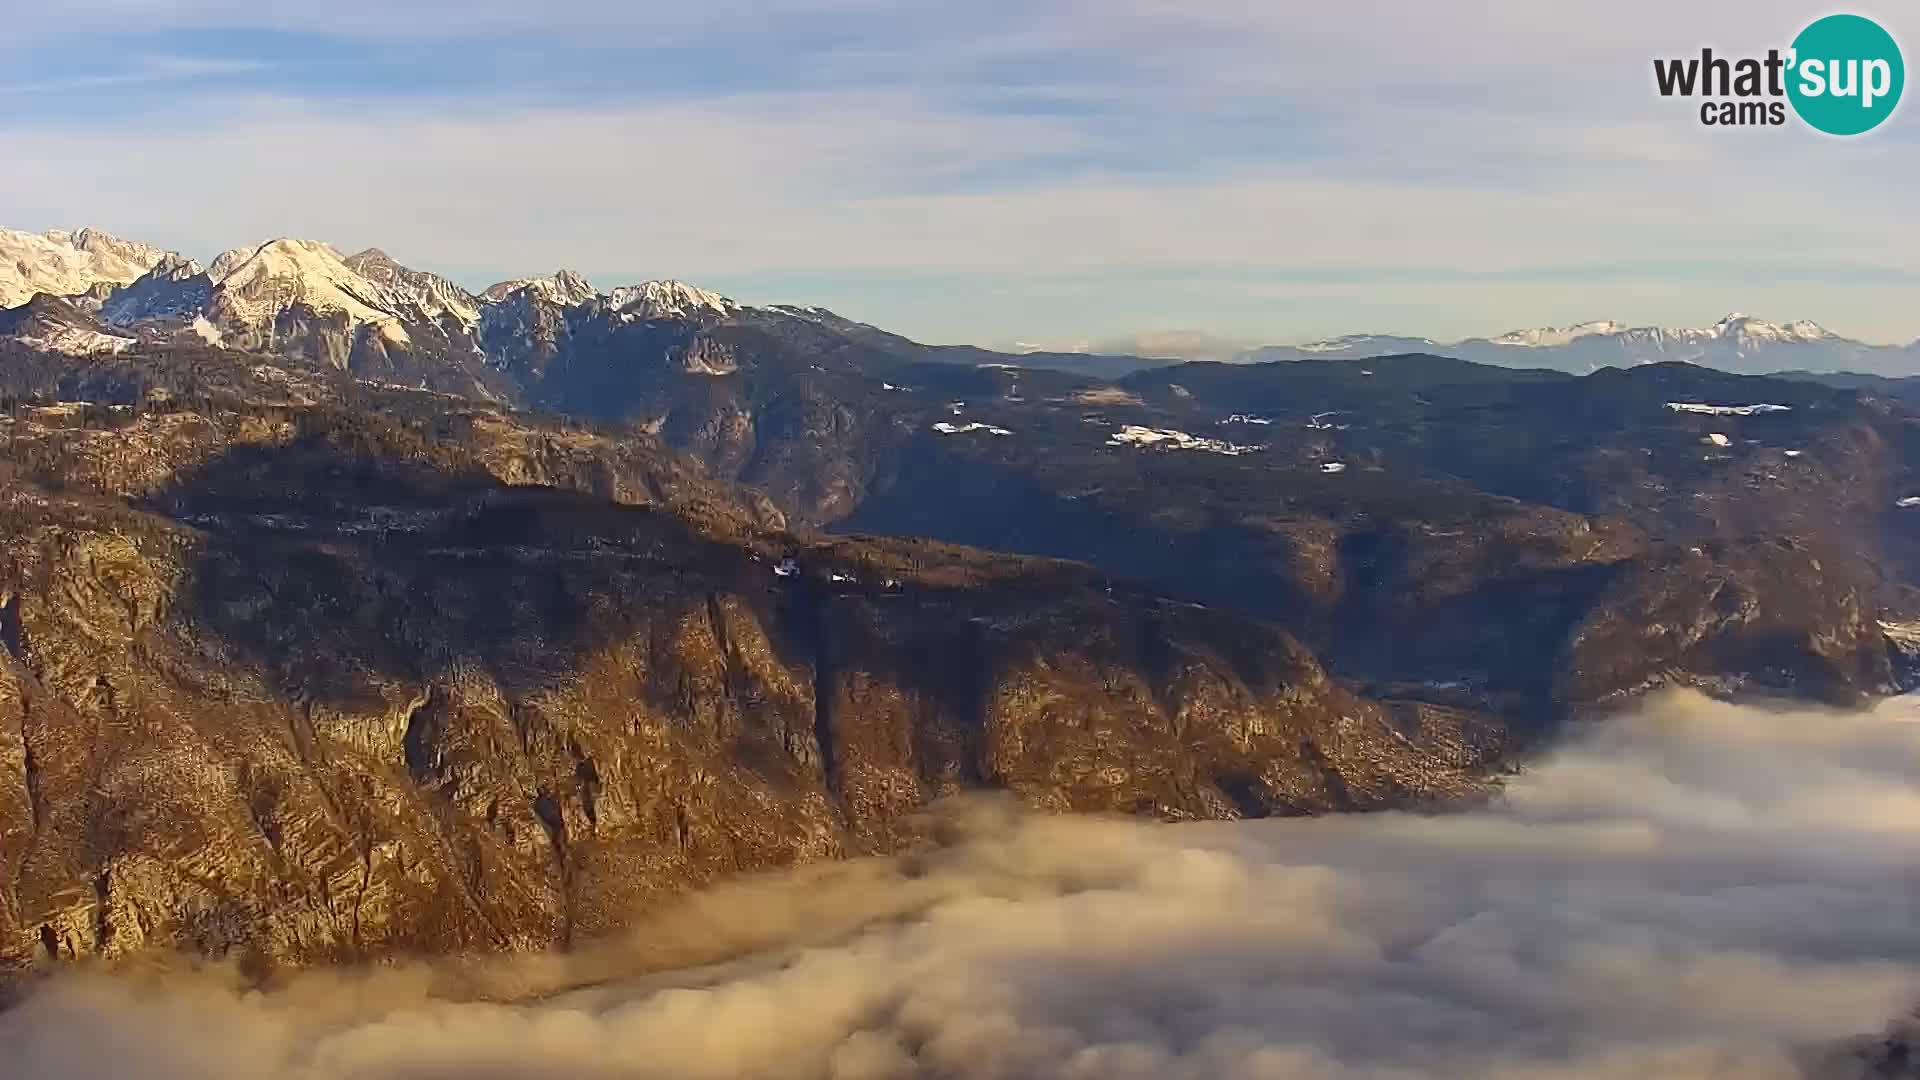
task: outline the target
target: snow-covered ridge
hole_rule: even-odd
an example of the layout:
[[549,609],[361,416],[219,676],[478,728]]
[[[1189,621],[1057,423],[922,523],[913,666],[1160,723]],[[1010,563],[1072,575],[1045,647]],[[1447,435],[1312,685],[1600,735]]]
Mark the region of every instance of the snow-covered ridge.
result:
[[839,318],[834,312],[826,308],[813,305],[774,304],[766,306],[766,310],[793,317],[815,322],[837,319]]
[[251,246],[228,249],[217,256],[209,266],[207,272],[212,283],[218,284],[237,267],[252,257],[263,245],[257,244]]
[[[607,311],[632,319],[683,317],[698,314],[730,315],[743,310],[740,304],[720,294],[681,281],[669,279],[650,280],[614,288],[603,296],[578,272],[563,269],[550,276],[514,279],[494,284],[481,292],[480,299],[489,303],[500,303],[520,295],[568,308],[603,300]],[[782,313],[815,318],[828,314],[823,309],[781,308]]]
[[1393,347],[1406,351],[1418,351],[1423,348],[1439,347],[1440,343],[1433,339],[1421,337],[1405,337],[1394,335],[1362,334],[1349,334],[1334,338],[1308,342],[1294,347],[1298,352],[1314,354],[1347,353],[1356,348],[1368,347],[1383,342],[1390,342]]
[[1007,436],[1012,434],[1011,430],[978,422],[970,422],[962,424],[956,424],[943,421],[932,424],[932,430],[944,434],[963,434],[981,431],[997,436]]
[[1580,338],[1600,334],[1615,334],[1627,329],[1623,324],[1612,320],[1600,320],[1577,324],[1562,328],[1537,328],[1511,331],[1490,339],[1493,344],[1523,347],[1543,347],[1564,345]]
[[1561,328],[1548,327],[1514,330],[1485,340],[1488,344],[1519,348],[1549,348],[1566,346],[1585,338],[1604,337],[1625,338],[1649,342],[1705,343],[1722,340],[1735,343],[1816,342],[1837,337],[1819,325],[1805,319],[1781,324],[1755,318],[1736,312],[1727,315],[1709,327],[1635,327],[1613,320],[1592,321]]
[[682,317],[703,313],[727,315],[740,311],[740,305],[722,295],[675,280],[651,280],[628,286],[615,287],[606,297],[610,310],[640,318]]
[[1797,320],[1783,324],[1758,319],[1732,312],[1710,328],[1715,337],[1740,338],[1753,341],[1816,342],[1837,336],[1810,320]]
[[513,279],[497,283],[482,291],[481,298],[496,303],[525,292],[529,297],[564,306],[572,306],[589,302],[599,295],[585,277],[576,271],[561,269],[552,275]]
[[411,269],[397,262],[379,248],[369,248],[343,259],[344,265],[370,282],[383,288],[391,299],[430,319],[450,317],[470,327],[478,324],[481,316],[481,302],[479,298],[447,279],[435,274]]
[[121,239],[91,227],[73,231],[53,230],[39,234],[0,228],[0,308],[19,306],[39,292],[62,297],[83,294],[99,284],[122,285],[138,279],[169,254],[159,248]]

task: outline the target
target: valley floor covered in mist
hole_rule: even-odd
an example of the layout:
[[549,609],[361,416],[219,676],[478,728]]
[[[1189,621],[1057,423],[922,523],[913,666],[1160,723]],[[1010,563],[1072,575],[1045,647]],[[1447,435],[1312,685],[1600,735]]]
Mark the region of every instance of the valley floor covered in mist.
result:
[[1188,825],[1029,815],[989,800],[948,805],[943,845],[911,856],[808,868],[696,896],[623,938],[567,955],[306,975],[260,990],[221,970],[65,974],[50,978],[0,1018],[0,1071],[17,1080],[139,1076],[163,1080],[270,1080],[573,1077],[1196,1077],[1830,1077],[1890,1075],[1883,1035],[1920,1000],[1920,705],[1901,697],[1860,713],[1739,707],[1676,691],[1588,729],[1514,780],[1494,806],[1432,817],[1397,813]]

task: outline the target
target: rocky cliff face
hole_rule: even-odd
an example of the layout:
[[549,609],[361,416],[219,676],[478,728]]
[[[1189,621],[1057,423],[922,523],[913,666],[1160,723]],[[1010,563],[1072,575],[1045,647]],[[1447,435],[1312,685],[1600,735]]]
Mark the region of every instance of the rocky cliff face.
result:
[[549,946],[612,930],[660,897],[739,871],[898,847],[915,837],[915,811],[945,793],[995,788],[1042,807],[1210,818],[1403,805],[1473,791],[1500,747],[1498,729],[1473,714],[1365,701],[1331,682],[1308,651],[1275,627],[1119,588],[1081,566],[906,541],[804,540],[780,532],[777,511],[642,443],[537,425],[492,411],[379,421],[329,404],[188,404],[179,400],[130,408],[19,407],[7,422],[12,471],[0,496],[0,953],[8,967],[175,945],[271,965],[379,955]]
[[[564,347],[484,373],[602,427],[442,393],[369,384],[364,325],[350,364],[171,343],[77,357],[0,342],[5,457],[0,457],[0,948],[10,965],[175,945],[279,965],[341,957],[545,946],[609,931],[660,897],[734,872],[911,844],[920,808],[945,794],[986,788],[1047,808],[1207,818],[1400,806],[1479,791],[1485,775],[1552,721],[1645,687],[1677,682],[1845,699],[1913,683],[1920,511],[1910,503],[1920,431],[1902,405],[1848,391],[1668,368],[1575,379],[1421,359],[1247,370],[1197,365],[1109,384],[1058,373],[915,363],[794,316],[677,322],[585,308],[569,316]],[[814,524],[977,546],[804,532]]]

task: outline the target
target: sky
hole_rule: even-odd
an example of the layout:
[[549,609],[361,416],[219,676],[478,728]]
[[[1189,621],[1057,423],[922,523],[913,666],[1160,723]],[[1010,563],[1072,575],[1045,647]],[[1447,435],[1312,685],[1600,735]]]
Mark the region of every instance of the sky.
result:
[[[199,256],[281,235],[325,240],[348,252],[368,245],[471,285],[570,266],[600,285],[675,276],[751,302],[813,303],[929,341],[1103,347],[1139,339],[1285,344],[1362,330],[1451,338],[1607,318],[1639,324],[1706,325],[1735,310],[1894,344],[1920,339],[1920,220],[1910,194],[1920,167],[1920,120],[1910,103],[1872,135],[1838,140],[1801,128],[1703,128],[1694,105],[1655,95],[1653,58],[1782,48],[1825,7],[1779,0],[1405,2],[1401,0],[708,0],[667,5],[646,0],[335,0],[297,5],[246,0],[0,0],[0,226],[40,229],[88,224]],[[1877,18],[1917,55],[1920,11],[1885,1],[1851,10]]]

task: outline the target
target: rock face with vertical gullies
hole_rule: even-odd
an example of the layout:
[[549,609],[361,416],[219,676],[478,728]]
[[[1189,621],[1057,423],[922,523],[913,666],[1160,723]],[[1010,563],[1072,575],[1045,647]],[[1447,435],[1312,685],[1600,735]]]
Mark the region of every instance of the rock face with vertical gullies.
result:
[[1307,650],[1275,627],[1118,587],[1084,566],[911,541],[803,540],[782,532],[777,510],[648,444],[480,409],[408,416],[394,394],[379,416],[333,403],[150,401],[131,406],[15,407],[6,421],[9,456],[0,501],[0,954],[7,968],[175,946],[270,966],[385,955],[545,947],[611,931],[659,899],[732,873],[903,847],[918,837],[916,811],[948,793],[999,789],[1040,807],[1194,818],[1402,806],[1479,791],[1500,733],[1477,714],[1367,702],[1331,682]]

